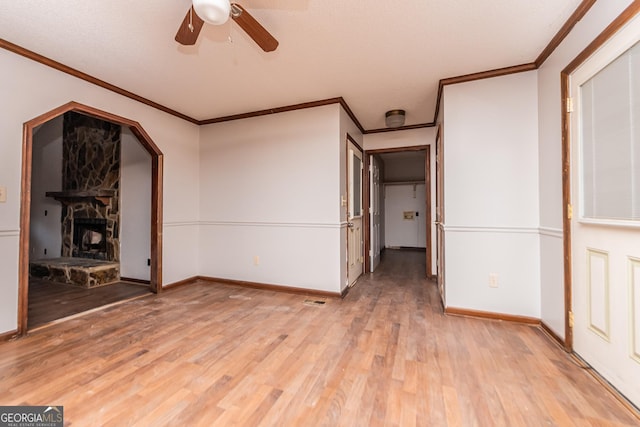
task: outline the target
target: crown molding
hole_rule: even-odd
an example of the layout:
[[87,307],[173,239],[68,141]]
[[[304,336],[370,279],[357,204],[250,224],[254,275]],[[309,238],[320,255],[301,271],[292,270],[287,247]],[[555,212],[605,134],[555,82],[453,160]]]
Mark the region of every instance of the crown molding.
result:
[[408,125],[392,128],[382,128],[366,130],[362,134],[369,134],[382,133],[399,131],[406,130],[419,129],[424,128],[435,127],[434,121],[429,123],[422,123],[418,124]]
[[586,14],[595,3],[598,0],[583,0],[574,12],[539,55],[534,62],[538,69],[548,58],[568,35],[574,27]]
[[342,96],[323,100],[307,102],[280,107],[239,114],[220,117],[203,120],[198,122],[199,125],[205,125],[255,117],[297,110],[317,107],[334,104],[340,104],[362,133],[366,132],[357,118]]
[[197,124],[198,120],[165,106],[114,85],[44,56],[15,44],[0,38],[0,48],[4,49],[39,63],[93,84],[113,92],[169,114],[192,123]]

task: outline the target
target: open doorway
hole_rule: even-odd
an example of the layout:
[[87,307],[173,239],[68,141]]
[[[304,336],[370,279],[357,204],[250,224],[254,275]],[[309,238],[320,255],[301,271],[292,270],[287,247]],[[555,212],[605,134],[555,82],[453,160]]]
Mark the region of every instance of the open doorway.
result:
[[162,154],[137,123],[75,103],[70,103],[25,124],[23,151],[23,164],[20,257],[19,333],[24,334],[28,327],[38,326],[53,320],[110,303],[159,290],[161,281],[161,243],[159,229],[161,222],[161,196]]
[[432,243],[431,216],[431,179],[429,146],[399,148],[367,151],[370,174],[369,175],[369,257],[368,270],[374,272],[384,250],[405,250],[425,252],[425,273],[428,278],[433,278],[431,241]]

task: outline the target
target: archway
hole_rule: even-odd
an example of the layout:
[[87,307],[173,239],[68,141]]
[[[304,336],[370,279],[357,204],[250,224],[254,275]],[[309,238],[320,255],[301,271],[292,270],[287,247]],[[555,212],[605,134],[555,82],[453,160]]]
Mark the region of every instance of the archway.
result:
[[150,289],[157,294],[162,288],[162,194],[163,154],[138,122],[74,102],[70,102],[35,118],[25,123],[23,127],[23,144],[21,190],[20,237],[19,262],[18,334],[22,335],[27,332],[28,312],[29,266],[30,221],[33,137],[35,128],[67,112],[75,112],[127,127],[149,154],[151,158],[151,203],[150,242]]

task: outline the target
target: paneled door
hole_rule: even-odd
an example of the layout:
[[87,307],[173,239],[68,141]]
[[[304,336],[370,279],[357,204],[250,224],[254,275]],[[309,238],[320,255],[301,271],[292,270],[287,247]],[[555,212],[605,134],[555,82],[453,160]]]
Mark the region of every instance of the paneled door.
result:
[[363,235],[363,211],[362,204],[363,196],[362,192],[363,188],[362,182],[363,172],[363,152],[348,138],[347,147],[348,198],[347,209],[347,244],[348,278],[349,286],[352,286],[361,275],[363,271],[364,261],[364,253],[363,248],[364,244]]
[[640,42],[640,20],[636,19],[634,24],[624,28],[571,75],[569,109],[574,108],[571,114],[571,235],[573,327],[573,350],[592,366],[630,400],[640,407]]

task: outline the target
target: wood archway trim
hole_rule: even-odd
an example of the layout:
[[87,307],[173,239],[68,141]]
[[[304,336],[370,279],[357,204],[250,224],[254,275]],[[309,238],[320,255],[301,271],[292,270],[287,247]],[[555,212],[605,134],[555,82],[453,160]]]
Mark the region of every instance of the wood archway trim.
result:
[[68,102],[23,124],[21,195],[20,228],[19,273],[18,334],[23,336],[27,331],[28,303],[29,261],[30,219],[32,164],[33,140],[33,134],[36,127],[65,113],[72,111],[128,127],[151,157],[152,167],[151,221],[150,228],[151,239],[150,250],[150,282],[151,290],[156,293],[160,292],[162,288],[162,216],[163,194],[162,184],[163,180],[163,155],[161,151],[148,134],[138,122],[110,113],[75,102]]

